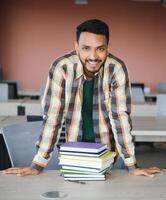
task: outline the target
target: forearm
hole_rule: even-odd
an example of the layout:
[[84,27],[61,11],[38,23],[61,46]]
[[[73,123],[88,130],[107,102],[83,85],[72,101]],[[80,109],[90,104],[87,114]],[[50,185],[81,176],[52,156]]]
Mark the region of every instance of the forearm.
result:
[[57,144],[61,130],[64,119],[65,96],[65,90],[64,85],[65,87],[65,82],[63,74],[61,72],[58,67],[53,70],[52,68],[50,72],[49,78],[50,76],[49,85],[47,91],[47,95],[45,99],[44,114],[44,118],[43,129],[38,142],[37,145],[38,150],[32,162],[32,167],[38,170],[42,170],[47,164],[49,161],[51,157],[51,153],[54,149],[54,145]]
[[131,102],[130,85],[127,70],[124,64],[120,67],[115,68],[114,73],[112,80],[111,96],[111,100],[109,104],[108,103],[109,111],[110,123],[111,123],[115,141],[118,152],[124,161],[126,166],[129,170],[135,169],[136,167],[135,149],[132,136],[131,134],[132,126],[130,115],[131,111]]
[[126,113],[122,115],[124,116],[118,114],[119,117],[113,117],[109,120],[111,120],[113,135],[114,133],[114,138],[116,143],[116,147],[119,154],[122,158],[128,170],[132,170],[136,168],[137,167],[136,162],[135,153],[135,149],[132,136],[131,133],[131,125],[129,122],[128,117],[129,117]]

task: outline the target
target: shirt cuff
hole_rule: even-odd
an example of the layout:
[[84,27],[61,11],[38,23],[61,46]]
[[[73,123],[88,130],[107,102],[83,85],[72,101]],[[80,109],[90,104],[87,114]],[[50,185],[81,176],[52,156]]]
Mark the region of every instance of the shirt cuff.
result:
[[31,164],[31,167],[39,171],[43,170],[49,161],[49,159],[47,159],[43,158],[39,153],[37,154],[36,154]]
[[127,166],[126,164],[126,166],[129,171],[136,170],[134,169],[138,168],[136,162],[135,164],[131,166]]
[[134,157],[129,157],[131,158],[126,158],[124,161],[126,166],[129,171],[134,170],[137,168],[138,168],[136,162],[136,158]]
[[31,165],[31,167],[39,171],[42,171],[44,168],[32,162]]

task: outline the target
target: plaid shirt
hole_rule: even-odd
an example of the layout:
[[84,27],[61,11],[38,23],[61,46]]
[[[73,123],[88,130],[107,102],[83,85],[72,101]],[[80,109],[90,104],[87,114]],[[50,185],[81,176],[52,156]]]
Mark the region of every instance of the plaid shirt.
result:
[[[49,160],[55,144],[58,144],[63,124],[65,123],[66,141],[82,141],[82,117],[81,115],[82,105],[83,85],[85,78],[82,65],[75,51],[74,51],[57,59],[52,65],[49,71],[49,83],[45,100],[44,113],[44,124],[42,133],[37,144],[38,148],[38,151],[33,160],[32,165],[35,168],[39,170],[46,166]],[[111,54],[109,54],[103,66],[95,76],[94,80],[93,103],[93,125],[95,136],[95,142],[102,143],[106,143],[111,151],[117,151],[123,159],[128,169],[135,169],[136,165],[135,152],[131,134],[131,121],[130,117],[131,107],[131,100],[129,78],[125,64]]]

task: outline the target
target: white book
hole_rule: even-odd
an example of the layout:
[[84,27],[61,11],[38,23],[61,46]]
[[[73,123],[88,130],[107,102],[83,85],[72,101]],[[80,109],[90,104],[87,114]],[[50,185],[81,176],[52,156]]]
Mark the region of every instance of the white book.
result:
[[75,181],[80,181],[78,180],[83,181],[92,181],[93,180],[98,181],[105,180],[105,177],[99,177],[101,178],[97,177],[98,178],[92,177],[87,178],[89,177],[85,178],[82,178],[84,177],[80,178],[70,177],[71,178],[67,177],[69,178],[64,178],[64,180]]
[[103,169],[89,168],[85,167],[73,166],[62,165],[62,169],[71,170],[76,170],[86,172],[91,172],[98,173],[102,172],[110,167],[110,166]]
[[93,162],[87,161],[89,162],[80,160],[78,161],[79,160],[75,160],[63,159],[61,158],[59,162],[60,165],[64,165],[75,166],[85,167],[92,168],[104,169],[110,166],[111,164],[110,160],[109,160],[105,162]]
[[62,175],[66,178],[68,177],[72,177],[75,178],[73,177],[78,178],[105,178],[105,175],[103,174],[64,174]]
[[93,172],[81,171],[77,170],[65,169],[60,169],[60,172],[64,174],[91,174],[89,175],[94,174],[92,175],[100,174],[104,174],[108,169],[108,168],[100,172]]
[[116,154],[115,152],[111,152],[109,151],[105,153],[99,157],[93,157],[81,156],[71,155],[61,154],[59,157],[60,161],[62,159],[70,160],[74,161],[73,160],[81,161],[90,162],[104,162],[108,160],[112,161],[114,158]]

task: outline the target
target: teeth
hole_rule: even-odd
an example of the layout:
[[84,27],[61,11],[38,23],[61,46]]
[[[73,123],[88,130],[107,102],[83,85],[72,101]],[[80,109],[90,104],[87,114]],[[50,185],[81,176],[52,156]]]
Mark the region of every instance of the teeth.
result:
[[97,64],[98,62],[89,61],[90,64]]

